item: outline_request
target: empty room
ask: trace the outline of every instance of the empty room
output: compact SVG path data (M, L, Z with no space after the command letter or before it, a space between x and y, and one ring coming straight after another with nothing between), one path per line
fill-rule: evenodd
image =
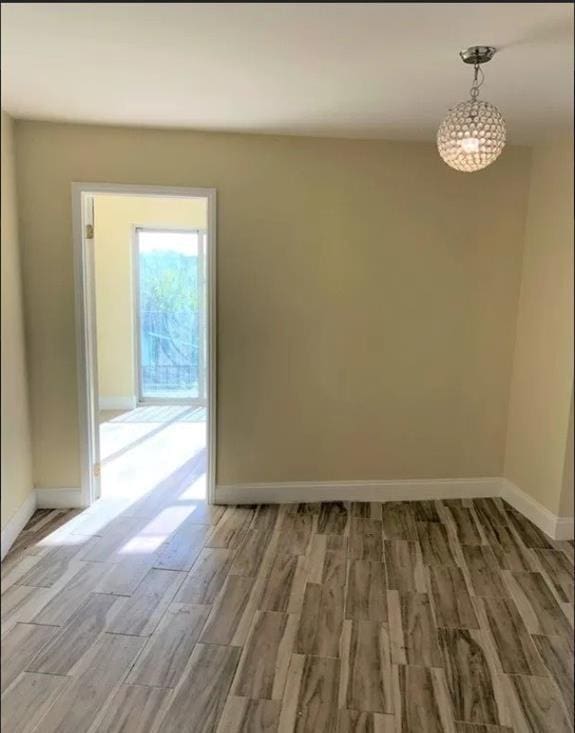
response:
M574 732L574 524L573 433L574 339L574 7L566 3L1 3L1 729L3 733L563 733Z

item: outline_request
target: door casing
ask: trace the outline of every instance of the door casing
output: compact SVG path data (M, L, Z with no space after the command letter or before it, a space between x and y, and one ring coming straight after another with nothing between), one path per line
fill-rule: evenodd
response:
M189 188L105 183L73 182L71 186L75 287L76 340L81 472L81 504L85 507L90 506L99 496L99 461L98 394L94 265L93 247L94 239L87 238L87 225L93 226L93 199L99 194L126 196L193 198L202 198L207 201L206 274L207 299L206 350L206 370L207 423L206 427L207 455L206 499L209 504L215 501L216 467L216 190L212 188Z

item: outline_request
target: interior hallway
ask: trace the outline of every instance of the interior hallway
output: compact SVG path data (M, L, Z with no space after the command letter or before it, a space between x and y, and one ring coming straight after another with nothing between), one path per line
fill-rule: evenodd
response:
M498 499L376 504L351 503L226 507L205 505L193 487L205 472L203 450L140 498L125 497L125 507L103 500L86 511L38 511L2 565L2 730L50 733L133 733L301 731L350 731L482 733L560 733L573 729L573 543L550 541L532 524Z

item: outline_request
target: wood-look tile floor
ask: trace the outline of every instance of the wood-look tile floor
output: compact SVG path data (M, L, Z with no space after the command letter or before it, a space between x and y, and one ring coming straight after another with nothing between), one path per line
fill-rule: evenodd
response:
M246 507L210 507L187 497L175 484L150 494L118 513L99 503L85 512L38 510L2 567L2 730L6 733L134 733L311 731L405 733L560 733L573 730L573 542L554 542L499 499L398 503L335 503Z

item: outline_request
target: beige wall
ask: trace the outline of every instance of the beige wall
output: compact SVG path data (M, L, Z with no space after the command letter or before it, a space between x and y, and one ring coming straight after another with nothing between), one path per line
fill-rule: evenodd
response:
M565 454L565 461L563 471L563 477L559 511L559 515L565 517L573 517L575 513L574 508L574 440L573 395L572 395Z
M521 287L513 370L505 462L505 476L555 514L573 512L567 494L563 500L561 493L570 468L566 454L573 389L573 140L567 137L535 147L533 155Z
M206 228L207 202L203 199L180 199L97 195L94 208L95 238L94 242L97 327L99 395L101 399L136 398L136 390L133 323L133 276L132 272L133 232L135 226L191 229Z
M14 168L13 121L2 111L1 118L1 275L1 487L1 527L5 526L30 495L33 488L29 426L21 287L21 280Z
M212 187L218 190L218 438L217 481L225 482L498 476L502 471L530 159L527 149L508 147L497 164L471 176L452 171L440 159L433 144L216 134L23 122L17 128L32 391L36 478L39 486L78 486L80 478L78 434L70 182L89 181Z

